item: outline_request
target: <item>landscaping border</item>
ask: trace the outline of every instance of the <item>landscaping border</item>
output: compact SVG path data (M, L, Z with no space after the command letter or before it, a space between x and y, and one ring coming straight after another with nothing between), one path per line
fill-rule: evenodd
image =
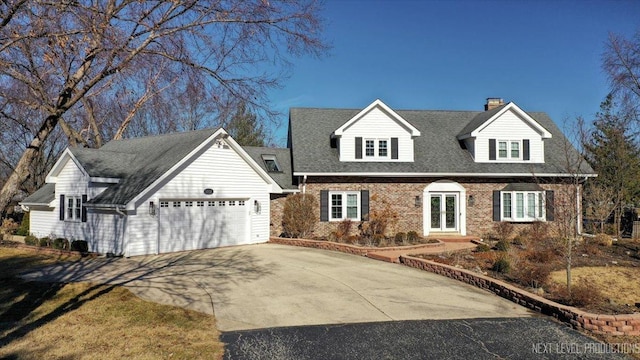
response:
M590 313L573 307L560 304L531 293L499 280L464 269L419 258L406 255L402 255L399 262L406 266L428 271L454 279L492 292L499 296L538 312L551 316L576 328L591 331L597 334L621 335L636 336L640 335L640 314L626 314L610 315Z
M399 250L412 250L425 248L444 247L444 243L438 239L438 243L433 243L405 246L383 247L366 247L340 243L323 240L313 240L293 238L271 237L268 243L305 247L336 251L357 255L365 256L370 252L390 251Z

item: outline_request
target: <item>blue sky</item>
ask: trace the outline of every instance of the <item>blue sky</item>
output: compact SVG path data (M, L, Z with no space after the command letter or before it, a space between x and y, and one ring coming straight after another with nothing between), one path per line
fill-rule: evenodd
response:
M306 57L293 59L294 66L292 76L283 82L283 88L268 93L274 109L283 113L275 138L279 145L285 145L288 110L292 107L363 108L378 98L394 109L481 110L487 97L500 97L514 102L526 111L545 111L562 127L565 120L581 116L591 120L610 87L601 68L601 58L609 32L630 35L640 29L640 1L488 1L457 1L327 0L322 15L326 20L325 37L332 47L328 55L320 59Z

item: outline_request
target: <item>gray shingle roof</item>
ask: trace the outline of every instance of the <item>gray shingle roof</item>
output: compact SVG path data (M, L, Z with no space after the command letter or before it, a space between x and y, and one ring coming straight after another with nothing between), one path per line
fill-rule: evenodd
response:
M55 196L55 184L46 184L32 194L27 197L20 203L28 206L29 205L47 205L54 200Z
M360 109L291 108L290 112L289 146L292 150L292 157L294 173L370 173L374 172L405 173L480 174L567 174L564 147L566 138L546 113L534 112L527 113L554 136L550 139L545 140L545 164L519 163L476 163L469 152L460 145L457 136L485 121L501 108L486 112L464 111L400 110L396 112L420 131L422 135L416 138L414 144L415 162L339 162L338 149L329 147L332 132L358 113ZM593 170L584 162L579 172L583 174L594 174ZM572 156L580 156L572 146L570 152Z
M251 147L247 146L242 147L262 169L267 172L282 189L297 189L297 186L293 182L291 162L291 154L290 149L286 148ZM280 168L281 172L269 172L267 169L262 157L264 155L274 155Z
M93 177L110 177L123 179L117 184L111 185L108 189L88 202L92 204L105 205L122 205L126 204L150 185L214 133L217 129L202 130L122 140L115 140L108 143L98 150L93 149L75 149L71 150L86 171Z

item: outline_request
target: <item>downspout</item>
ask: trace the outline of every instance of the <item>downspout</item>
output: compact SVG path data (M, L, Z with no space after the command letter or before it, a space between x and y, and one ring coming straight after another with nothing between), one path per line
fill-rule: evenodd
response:
M307 175L304 175L303 178L302 189L302 193L305 194L306 192L306 187Z

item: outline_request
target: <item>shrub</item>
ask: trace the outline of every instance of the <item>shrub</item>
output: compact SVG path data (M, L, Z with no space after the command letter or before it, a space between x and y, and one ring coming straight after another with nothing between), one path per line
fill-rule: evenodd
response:
M27 235L24 240L24 241L26 245L35 246L38 244L38 238L32 235Z
M545 222L539 221L535 221L530 224L528 234L531 240L541 240L546 239L549 235L549 225Z
M514 245L521 246L525 244L525 243L524 239L522 235L518 235L513 239L512 244Z
M612 237L608 235L603 233L600 233L596 235L594 240L598 245L607 247L612 246L613 242L613 241Z
M38 244L41 247L49 247L50 245L50 238L48 237L42 237L44 238L40 238Z
M346 242L349 244L355 244L359 241L359 237L355 235L351 235L347 237Z
M510 247L510 245L508 241L504 240L501 240L496 243L495 248L499 251L508 251Z
M537 288L541 287L547 283L552 269L547 264L541 263L535 263L528 261L522 261L511 273L514 281L522 285Z
M561 302L567 305L581 307L597 304L603 301L604 297L598 288L587 281L583 279L576 282L571 288L571 294L568 293L566 286L562 286L557 289L557 292Z
M393 226L398 222L398 213L394 210L388 202L383 200L377 202L377 195L374 194L370 199L372 204L375 204L368 215L368 221L363 222L360 227L362 237L371 239L375 241L374 237L377 235L385 236L388 227Z
M410 231L408 232L407 233L407 240L409 243L413 243L419 240L420 238L419 234L415 231Z
M52 247L55 249L64 250L68 250L69 248L69 242L67 239L63 238L55 238L52 243Z
M511 266L509 259L505 256L501 256L496 260L492 266L492 270L498 273L505 274L509 273Z
M342 241L349 237L350 235L353 224L353 221L350 219L345 219L338 223L337 231L335 233L336 237L338 241Z
M7 218L2 221L2 225L0 227L1 233L8 234L14 234L16 230L17 230L19 226L14 220L10 218Z
M396 244L402 244L406 242L407 240L407 234L403 232L397 232L394 238Z
M493 225L493 229L499 241L508 241L513 233L514 231L514 226L510 222L500 221L502 222L497 222Z
M316 200L314 196L309 194L299 194L301 193L287 196L284 206L282 223L285 237L304 238L311 235L317 223L317 219L315 210L316 204Z
M20 225L16 231L16 235L22 236L26 236L29 235L30 219L30 213L28 212L26 213L25 213L20 224Z
M486 244L480 244L476 247L475 251L478 252L487 252L491 250L491 247Z
M532 262L540 263L545 264L550 262L554 260L557 256L553 248L537 247L528 253L527 259Z
M87 241L81 240L75 240L71 242L70 246L70 250L75 251L84 252L84 253L88 252L88 245Z

